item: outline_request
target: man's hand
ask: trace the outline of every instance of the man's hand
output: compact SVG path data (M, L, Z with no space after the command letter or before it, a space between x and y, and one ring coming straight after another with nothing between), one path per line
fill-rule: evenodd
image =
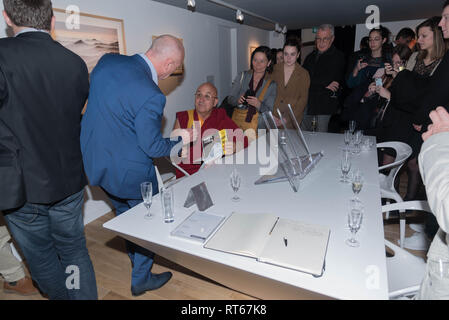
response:
M428 126L428 131L422 134L422 137L425 142L430 136L443 132L449 132L449 114L445 108L440 106L440 107L435 108L437 109L433 111L429 115L433 123Z
M182 138L183 142L183 145L186 145L197 140L198 136L198 131L195 126L193 128L187 129L179 129L179 133Z
M334 92L338 91L339 87L339 83L336 81L334 81L330 83L326 88Z

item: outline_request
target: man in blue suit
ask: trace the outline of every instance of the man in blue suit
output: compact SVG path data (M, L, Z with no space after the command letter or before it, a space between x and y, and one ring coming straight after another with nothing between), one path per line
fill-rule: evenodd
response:
M82 120L81 129L81 146L85 170L91 185L100 185L109 197L119 215L141 202L140 184L145 181L152 181L153 191L157 194L158 186L153 163L153 158L168 156L173 148L190 142L190 135L186 134L175 141L161 137L161 122L166 99L158 86L158 81L167 78L182 64L184 57L184 49L182 43L173 36L163 35L154 40L150 49L144 54L138 54L131 56L108 54L101 58L91 75L91 84L87 108ZM173 275L169 272L158 274L151 273L154 253L127 241L127 250L132 262L132 271L131 292L136 296L163 286Z

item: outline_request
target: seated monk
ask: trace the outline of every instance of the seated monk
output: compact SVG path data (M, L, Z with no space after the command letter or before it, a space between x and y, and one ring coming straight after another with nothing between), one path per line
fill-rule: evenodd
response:
M227 114L225 110L220 108L216 108L218 102L217 91L216 87L210 83L205 83L200 85L195 94L195 109L176 113L176 121L174 126L174 130L179 129L190 129L195 126L199 136L195 143L191 144L188 151L184 149L182 154L183 160L178 165L189 174L193 174L199 170L201 166L202 148L202 139L226 128L226 134L229 139L225 144L224 149L224 155L232 154L241 149L248 146L248 138L243 136L243 132ZM178 169L176 171L176 177L179 178L185 175Z

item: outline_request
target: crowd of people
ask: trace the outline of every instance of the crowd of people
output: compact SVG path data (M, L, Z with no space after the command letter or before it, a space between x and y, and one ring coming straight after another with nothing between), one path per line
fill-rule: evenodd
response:
M119 215L141 202L140 182L152 181L154 195L159 189L153 159L175 154L186 160L179 166L190 175L201 169L192 157L194 143L207 129L254 131L264 128L262 113L272 111L278 126L284 121L289 129L293 126L287 113L289 104L302 128L309 129L314 121L318 131L327 132L333 120L344 126L346 121L355 120L358 128L376 136L379 141L403 141L414 149L407 166L409 183L405 200L414 200L423 176L430 204L440 227L429 254L449 256L447 229L449 214L445 205L448 162L435 160L446 155L449 114L440 106L449 107L449 56L445 40L449 38L449 0L444 4L442 17L433 17L418 25L415 32L409 28L401 29L392 45L390 32L383 26L370 30L368 38L362 39L361 49L346 59L344 54L334 46L335 28L325 23L317 29L314 51L300 64L301 43L295 38L287 38L282 50L261 46L252 52L250 69L238 73L229 95L220 108L217 88L211 83L201 83L194 95L194 108L177 112L172 137L162 138L161 127L166 99L157 83L167 78L182 64L186 53L181 42L174 36L164 35L155 39L147 52L130 56L107 54L102 57L90 76L82 59L53 40L50 34L55 22L50 0L3 0L5 21L14 33L14 37L0 39L0 206L9 229L27 261L32 278L39 290L51 299L97 299L96 277L86 245L82 215L83 191L87 181L103 189ZM154 253L128 241L125 245L132 264L131 293L136 296L163 286L172 276L171 272L151 273ZM0 230L0 273L6 278L4 288L17 293L32 294L38 292L18 263L4 257L12 254L6 247L10 235L3 226ZM428 283L435 280L429 272L419 298L448 297L447 280L438 282L443 288ZM255 137L242 135L242 139L227 141L224 154L231 154L247 146ZM80 276L78 285L69 288L66 283L67 271L75 266ZM384 165L394 160L394 155L385 150L381 161ZM79 118L87 100L86 113ZM422 132L426 143L422 150ZM177 171L178 179L185 173Z

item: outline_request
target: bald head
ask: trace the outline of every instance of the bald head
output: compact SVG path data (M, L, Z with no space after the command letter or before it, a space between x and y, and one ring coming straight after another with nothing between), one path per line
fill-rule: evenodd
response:
M156 38L153 42L150 48L146 54L154 66L158 75L158 79L164 79L171 75L178 67L182 65L184 58L185 53L183 45L180 40L173 36L169 35L163 35Z
M198 87L197 91L199 91L203 89L206 90L212 94L212 96L217 97L218 95L218 91L216 87L211 83L209 82L205 82Z
M215 107L216 107L218 102L217 91L216 87L212 84L207 82L199 86L195 94L195 108L197 112L203 120L207 119L210 115Z

